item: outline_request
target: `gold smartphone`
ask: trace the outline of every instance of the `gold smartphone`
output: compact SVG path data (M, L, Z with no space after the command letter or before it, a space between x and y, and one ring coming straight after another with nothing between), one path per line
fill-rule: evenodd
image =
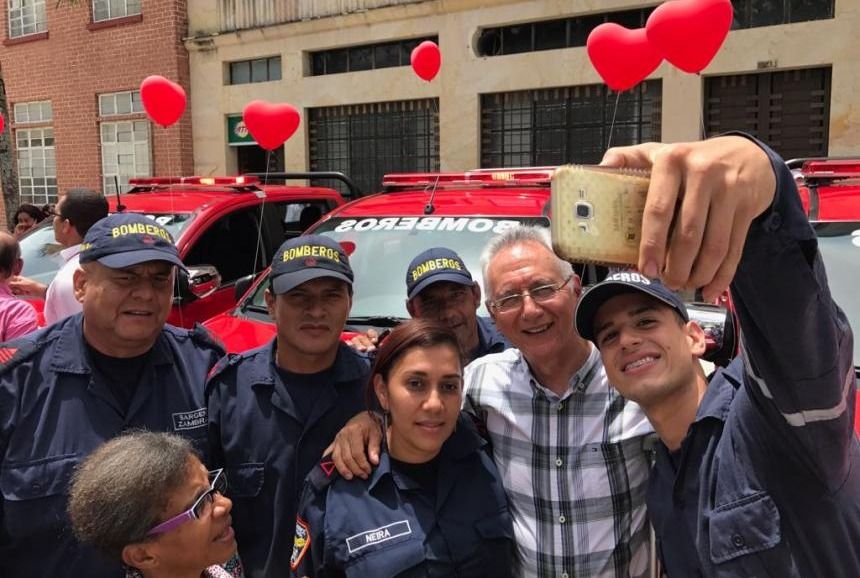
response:
M645 170L629 169L614 169L605 167L578 165L565 165L555 170L551 182L551 233L554 249L560 257L570 262L609 265L636 265L638 261L642 219L649 183L649 172Z

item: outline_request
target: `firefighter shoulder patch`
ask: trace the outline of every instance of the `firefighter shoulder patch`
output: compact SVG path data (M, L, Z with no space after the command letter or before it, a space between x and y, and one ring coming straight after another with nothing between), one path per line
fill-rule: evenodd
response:
M296 571L307 552L310 546L311 539L310 530L308 523L301 519L302 518L297 516L293 549L290 563L292 571Z
M0 365L5 364L10 361L11 361L17 351L17 348L4 347L0 349Z

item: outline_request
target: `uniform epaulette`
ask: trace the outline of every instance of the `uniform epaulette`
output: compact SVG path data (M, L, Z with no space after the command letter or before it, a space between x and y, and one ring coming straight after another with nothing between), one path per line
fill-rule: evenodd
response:
M189 332L189 336L196 342L214 347L223 356L226 352L226 348L221 340L200 324L196 322L194 326Z
M45 346L45 342L36 342L28 340L18 340L7 342L0 345L0 374L10 370L31 357Z
M208 373L208 380L223 373L227 369L232 366L237 364L242 357L240 354L230 353L220 358Z
M312 469L307 478L308 482L313 486L316 491L320 491L324 489L340 476L340 475L331 457L327 456L322 459L320 463Z

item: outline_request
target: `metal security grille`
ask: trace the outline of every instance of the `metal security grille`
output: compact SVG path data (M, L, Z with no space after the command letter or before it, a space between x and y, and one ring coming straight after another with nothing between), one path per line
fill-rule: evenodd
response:
M834 18L834 0L732 0L734 11L734 20L732 29L741 29Z
M594 163L599 162L608 145L625 145L661 139L661 80L652 80L640 84L634 89L621 93L613 127L610 133L617 94L603 85L590 85L481 95L481 165L486 168L497 167L542 166L569 163Z
M383 174L397 172L432 172L440 170L438 99L404 101L353 105L309 109L310 171L340 171L349 176L364 193L379 191ZM323 183L345 192L343 184L333 181Z
M827 155L831 83L831 68L821 68L794 70L707 78L705 85L705 116L708 136L732 130L741 130L754 135L770 145L784 158L791 158Z

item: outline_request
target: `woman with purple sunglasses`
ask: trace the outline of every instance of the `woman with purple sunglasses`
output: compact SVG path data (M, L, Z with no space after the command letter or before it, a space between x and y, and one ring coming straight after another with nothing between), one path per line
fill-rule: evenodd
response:
M226 478L222 470L207 471L186 439L172 434L144 432L134 432L109 440L87 458L76 472L70 492L69 513L76 537L83 543L91 545L115 560L121 560L128 578L234 578L243 576L230 516L232 502L225 496Z

